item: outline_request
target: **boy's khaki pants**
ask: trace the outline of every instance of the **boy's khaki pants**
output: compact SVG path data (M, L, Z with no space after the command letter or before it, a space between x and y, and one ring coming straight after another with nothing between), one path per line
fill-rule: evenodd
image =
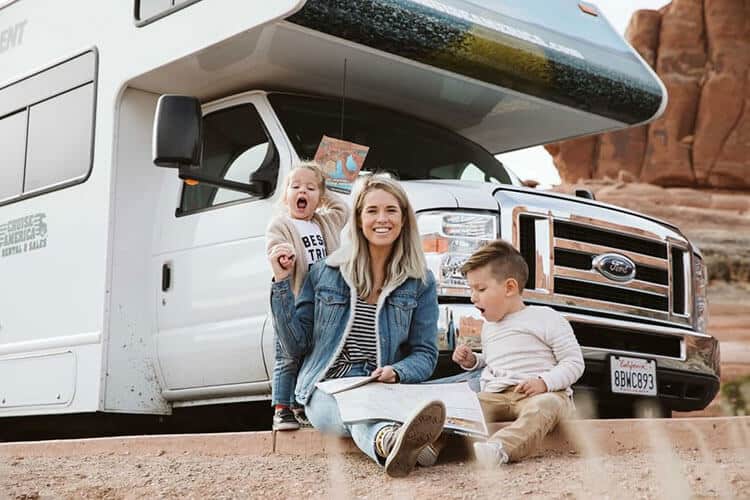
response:
M483 413L487 422L494 422L515 421L491 436L489 440L501 443L503 448L508 455L510 461L517 461L527 456L539 447L544 437L557 425L559 421L573 414L574 406L571 397L567 395L565 391L549 392L528 397L520 393L513 392L514 386L500 393L480 392L478 396Z

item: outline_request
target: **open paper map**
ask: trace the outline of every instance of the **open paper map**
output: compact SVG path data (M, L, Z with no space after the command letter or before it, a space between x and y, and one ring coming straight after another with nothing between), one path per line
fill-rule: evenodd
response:
M370 147L329 137L324 135L315 154L314 161L320 165L326 176L326 185L330 188L336 189L346 192L351 192L352 185L357 179Z
M378 419L402 422L409 417L420 403L432 400L442 400L446 407L447 415L444 429L450 432L467 435L486 437L488 432L477 396L468 386L467 382L442 384L388 384L376 382L368 383L372 377L349 377L318 382L317 387L336 398L342 419L346 424L366 420Z

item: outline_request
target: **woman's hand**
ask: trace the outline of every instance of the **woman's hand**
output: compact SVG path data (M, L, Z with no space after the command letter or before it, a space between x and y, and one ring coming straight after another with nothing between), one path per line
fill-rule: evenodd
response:
M398 383L399 381L398 375L392 366L386 365L388 366L380 367L376 368L371 374L373 376L377 376L377 381L387 383Z
M270 253L269 258L275 280L280 281L286 279L291 273L294 267L295 259L295 253L292 245L286 243L285 243L274 246Z

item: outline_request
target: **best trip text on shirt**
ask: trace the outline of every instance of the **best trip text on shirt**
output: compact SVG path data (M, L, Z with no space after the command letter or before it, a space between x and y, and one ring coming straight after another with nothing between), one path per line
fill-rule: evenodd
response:
M306 260L309 266L318 261L324 259L327 255L325 243L319 226L314 222L304 220L294 219L294 223L305 249L305 254Z

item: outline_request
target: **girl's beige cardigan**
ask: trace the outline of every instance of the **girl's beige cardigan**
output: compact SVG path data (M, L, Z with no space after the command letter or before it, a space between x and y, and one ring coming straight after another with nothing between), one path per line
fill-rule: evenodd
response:
M287 243L293 246L296 258L294 270L292 276L292 289L295 296L298 294L308 270L304 256L305 250L299 234L291 217L285 212L274 217L270 222L266 231L266 247L267 256L276 245ZM349 207L343 198L328 191L321 200L321 204L313 215L312 221L318 224L325 242L326 250L328 256L339 247L341 231L347 221L349 214Z

